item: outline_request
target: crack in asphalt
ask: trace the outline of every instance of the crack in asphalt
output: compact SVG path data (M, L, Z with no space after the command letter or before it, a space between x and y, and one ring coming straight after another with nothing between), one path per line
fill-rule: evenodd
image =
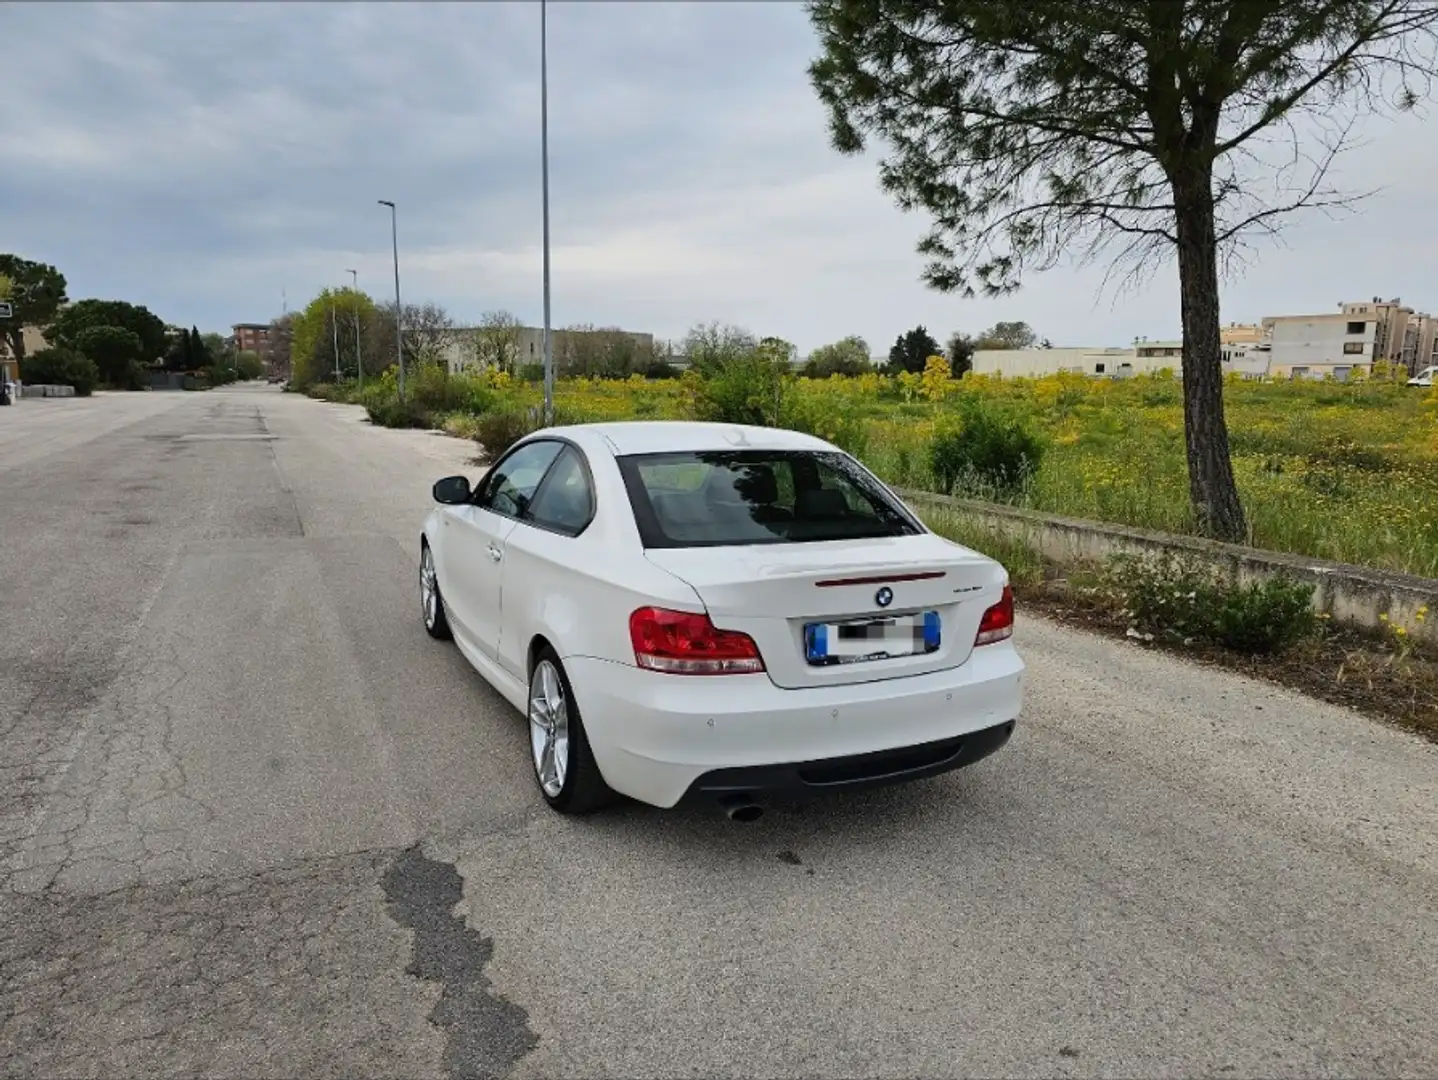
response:
M493 993L482 969L493 955L493 939L485 939L452 912L463 896L463 880L454 865L430 859L416 846L397 857L381 881L393 918L415 931L412 960L406 973L441 985L441 995L429 1019L446 1033L444 1064L449 1075L460 1080L494 1080L507 1074L514 1064L538 1045L538 1036L529 1028L527 1011Z
M171 642L140 667L112 682L108 696L89 713L65 756L61 777L75 768L89 769L86 783L55 784L43 815L25 835L14 836L0 884L19 893L41 893L71 886L100 871L124 886L175 876L192 876L196 869L185 850L192 845L196 829L214 821L214 810L191 790L181 759L173 745L173 710L167 699L187 678Z
M164 1075L253 1076L442 1076L440 1037L423 1016L433 997L403 971L409 936L388 913L378 880L399 853L389 849L307 860L239 877L208 876L157 886L135 886L98 896L0 894L0 1075L18 1077Z

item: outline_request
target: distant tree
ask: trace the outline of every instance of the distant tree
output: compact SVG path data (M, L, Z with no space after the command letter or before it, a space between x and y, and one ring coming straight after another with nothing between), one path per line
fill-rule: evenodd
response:
M102 382L111 387L119 389L132 389L137 383L136 369L142 365L143 347L138 336L132 331L116 326L92 326L81 331L75 342L75 349L66 351L77 351L92 361Z
M403 325L406 362L412 359L417 363L446 364L450 348L457 340L455 320L443 306L433 302L427 302L417 305L405 305Z
M975 342L969 335L956 330L950 337L946 352L954 378L961 378L972 369L973 355L976 350Z
M212 365L222 358L213 354L208 344L196 327L192 326L189 333L191 354L197 362L196 368L201 369Z
M13 289L13 280L7 275L0 273L0 301L10 301Z
M508 311L499 310L487 312L481 316L478 327L474 330L472 340L473 357L477 366L514 374L520 361L520 350L523 325L520 319Z
M993 350L997 349L1016 350L1032 348L1037 340L1037 336L1027 323L1019 321L1009 322L1000 321L983 333L975 345L976 349Z
M264 374L265 366L263 361L258 353L248 350L237 352L235 359L235 369L239 378L245 380L251 380L259 378Z
M300 391L317 382L332 382L336 376L337 357L341 378L357 378L361 358L365 377L376 376L395 364L395 348L393 306L378 308L366 293L347 288L323 290L302 309L273 322L267 362L281 375L288 369L291 385ZM354 320L356 314L360 317L362 358L356 353ZM407 348L406 366L414 364L414 357Z
M9 283L8 299L13 309L11 319L0 320L0 338L8 347L10 355L21 361L25 359L24 328L28 326L45 326L51 323L62 305L67 302L65 277L52 265L27 260L13 254L0 254L0 273Z
M216 332L206 332L200 336L206 350L210 356L215 358L227 357L233 360L237 354L236 341L232 338L228 338Z
M776 366L786 371L792 371L797 363L797 348L791 343L784 339L774 336L767 336L759 340L755 350Z
M836 342L818 347L810 353L802 370L805 377L826 378L833 375L857 375L873 370L868 343L861 337L852 335Z
M79 337L87 330L98 327L116 327L133 333L140 342L139 363L150 364L166 356L170 343L169 332L164 321L143 306L116 300L84 299L71 304L58 313L45 332L46 340L53 345L80 350Z
M639 347L634 337L621 329L613 327L595 327L590 324L580 324L557 331L553 345L556 371L564 376L582 376L600 378L622 378L641 367L641 357Z
M887 370L893 375L904 371L922 373L929 356L943 354L939 344L921 324L898 337L889 352Z
M261 353L261 359L271 375L284 376L290 374L293 336L294 316L288 313L280 317L272 320Z
M184 327L167 326L167 345L163 360L164 369L173 372L182 372L193 369L190 362L192 355L188 333Z
M1219 292L1220 260L1252 229L1275 233L1281 216L1307 206L1343 205L1325 180L1359 113L1413 108L1433 77L1438 5L1431 0L1032 0L1014 4L981 0L808 0L823 55L809 69L817 94L829 110L834 144L843 153L859 153L870 135L888 142L894 154L880 165L881 181L903 208L927 210L934 224L919 250L932 258L924 276L938 290L997 295L1017 289L1024 271L1050 269L1071 251L1095 259L1119 244L1119 261L1177 253L1184 345L1182 369L1191 506L1200 529L1221 539L1243 540L1247 528L1232 469L1223 397Z
M758 342L754 335L744 328L715 322L697 324L688 331L682 345L683 354L688 358L690 368L700 375L708 376L728 363L746 357L757 348Z

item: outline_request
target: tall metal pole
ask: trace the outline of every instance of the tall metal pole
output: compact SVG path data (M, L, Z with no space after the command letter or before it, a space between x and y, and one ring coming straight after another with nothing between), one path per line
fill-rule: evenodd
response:
M330 319L332 326L336 383L340 382L342 378L339 353L338 341L337 312L335 302L335 295L331 291L330 302Z
M542 152L543 246L543 315L544 421L546 425L552 424L554 419L553 394L554 373L551 322L549 180L547 123L547 7L545 0L541 0L541 130Z
M397 241L397 212L395 202L388 200L378 200L379 204L387 206L391 209L395 291L396 348L398 372L398 391L399 401L403 403L405 396L405 376L402 346L402 313Z
M357 280L357 270L351 269L347 271L352 275L353 309L355 331L357 378L359 389L363 388L362 356L361 351L360 326Z

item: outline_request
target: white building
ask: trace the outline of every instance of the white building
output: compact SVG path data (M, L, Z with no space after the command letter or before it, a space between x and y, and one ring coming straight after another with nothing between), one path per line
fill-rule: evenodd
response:
M1182 342L1139 340L1130 348L1074 347L1010 350L979 350L974 353L972 370L975 374L996 375L1006 378L1035 378L1062 372L1109 378L1126 378L1139 374L1154 373L1167 369L1177 373L1181 370Z
M1379 323L1371 314L1341 311L1327 314L1267 317L1262 322L1269 335L1270 346L1268 372L1275 378L1332 378L1345 381L1357 370L1370 371L1375 358Z
M1223 345L1221 355L1222 367L1224 374L1235 373L1246 379L1260 379L1269 375L1271 364L1271 345L1266 343L1242 343Z
M646 356L653 355L654 339L653 334L604 328L551 328L551 346L556 366L581 360L594 352L601 352L622 342L628 350ZM447 363L452 374L477 366L476 345L478 336L485 332L482 327L457 328L453 340L445 351ZM518 367L543 363L543 328L529 327L515 327L511 344L515 352L515 362Z

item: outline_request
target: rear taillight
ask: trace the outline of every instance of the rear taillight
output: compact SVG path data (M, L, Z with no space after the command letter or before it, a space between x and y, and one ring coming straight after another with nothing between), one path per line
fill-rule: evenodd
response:
M648 607L632 612L629 622L631 640L638 667L665 673L692 675L746 674L763 672L765 668L756 644L747 634L717 629L706 614L698 614Z
M999 602L987 609L981 620L974 646L980 646L1006 640L1012 636L1014 624L1014 605L1011 587L1006 584Z

